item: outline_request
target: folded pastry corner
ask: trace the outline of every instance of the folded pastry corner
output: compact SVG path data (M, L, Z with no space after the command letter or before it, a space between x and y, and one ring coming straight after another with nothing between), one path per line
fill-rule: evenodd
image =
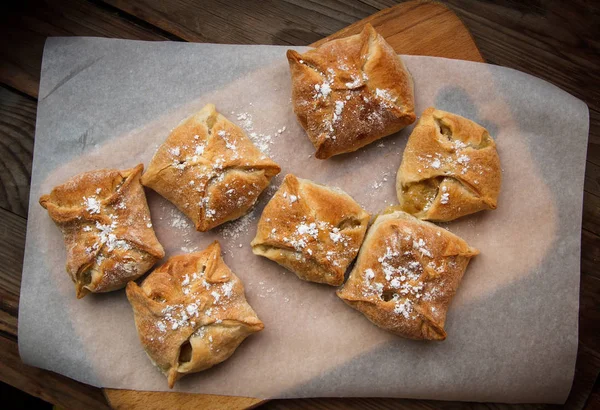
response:
M164 250L154 234L144 191L140 181L143 165L141 164L133 168L125 170L105 169L88 172L75 176L65 183L54 188L51 193L40 197L39 201L62 232L67 250L67 260L66 269L75 284L77 298L81 298L91 292L108 292L124 287L126 283L139 277L164 256Z
M471 258L479 253L462 239L446 230L426 221L422 221L404 212L393 209L378 216L369 230L362 246L356 263L347 281L336 293L346 303L363 314L376 325L393 333L407 338L421 340L444 340L446 336L444 326L448 308Z
M280 172L280 167L257 148L241 129L218 112L213 104L207 104L202 110L186 119L172 131L165 142L159 147L142 179L142 184L151 188L174 204L188 217L193 221L197 230L206 231L226 222L236 219L246 214L255 203L262 192L269 184L271 179Z
M216 241L203 251L173 257L153 271L140 286L133 282L127 284L126 293L133 309L136 328L143 348L154 365L166 375L170 389L184 375L205 370L228 359L247 336L263 329L264 325L246 300L242 282L228 267L222 259L220 245Z
M415 121L413 80L402 60L384 39L368 23L360 34L329 41L316 48L301 54L293 50L287 52L292 80L292 101L298 120L316 149L315 157L326 160L331 156L354 151L376 140L394 133Z
M258 223L257 233L251 244L253 253L272 260L293 272L300 278L304 280L337 286L343 283L345 271L356 256L364 237L370 217L368 213L346 193L337 188L331 188L288 174L278 190L265 208Z
M421 219L443 222L448 221L483 210L496 208L501 184L501 170L499 158L494 141L486 129L466 118L430 107L424 111L408 140L397 176L396 188L399 202L403 210Z

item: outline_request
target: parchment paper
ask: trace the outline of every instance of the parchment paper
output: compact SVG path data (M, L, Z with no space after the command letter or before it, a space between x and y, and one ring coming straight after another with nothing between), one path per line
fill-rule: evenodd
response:
M258 397L375 396L511 402L564 402L572 384L577 345L579 268L582 195L589 113L584 103L546 82L516 71L490 65L428 57L404 56L415 83L417 113L431 105L468 117L485 126L496 140L503 169L503 184L497 211L479 213L444 226L482 251L470 264L451 307L446 324L448 340L436 343L408 341L380 330L337 298L333 287L304 282L271 261L252 255L250 247L259 214L286 172L342 188L374 214L395 202L395 176L410 128L354 153L323 161L312 158L313 147L297 123L290 103L290 83L284 47L162 43L84 38L52 38L46 43L40 87L26 252L19 312L19 349L24 361L100 387L168 391L165 377L154 368L140 346L131 311L123 290L76 300L73 285L64 268L66 254L59 231L36 200L72 175L99 167L125 168L147 162L175 125L208 102L215 103L219 111L248 130L283 170L251 214L212 232L199 234L169 202L148 190L153 223L168 256L203 248L216 238L223 244L226 262L244 282L248 300L265 324L265 330L248 338L230 359L210 370L183 378L176 386L177 391Z

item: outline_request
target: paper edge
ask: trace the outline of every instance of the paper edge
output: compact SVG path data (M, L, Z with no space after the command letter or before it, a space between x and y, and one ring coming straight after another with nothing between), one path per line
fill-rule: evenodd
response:
M581 165L583 169L579 181L583 187L585 179L585 172L588 150L590 121L588 105L582 100L550 82L530 74L511 68L489 63L430 56L401 54L402 57L416 57L428 59L438 59L454 61L463 64L475 64L498 67L504 70L509 70L519 76L529 80L535 82L537 87L550 85L554 90L558 90L567 98L580 105L579 109L583 110L582 104L586 109L585 141L586 145L585 155ZM42 73L47 62L45 57L50 48L60 44L60 40L76 41L99 40L106 42L166 43L172 43L168 40L160 41L130 40L126 39L114 39L90 36L73 37L63 36L53 36L46 39L44 46L41 68ZM195 43L183 42L182 44L209 46L225 46L233 48L240 47L262 47L266 46L291 49L312 48L307 46L266 45L260 44L245 45L237 44ZM577 354L579 347L577 342L574 352L573 364L570 377L571 381L571 386L562 402L552 402L550 403L564 404L568 398L572 389L576 367ZM30 230L34 228L27 217L26 237L22 279L29 254L27 244L31 235ZM35 172L36 147L39 139L34 138L32 166L32 180ZM581 206L578 231L582 232L583 204L584 188L581 192ZM40 92L45 81L41 76L38 91L38 105L48 96L41 97ZM29 197L28 216L32 208L37 206L37 198ZM579 238L579 258L578 262L579 270L579 277L581 277L581 238ZM20 350L22 330L18 326L18 344ZM34 135L36 135L40 109L36 111L36 130ZM580 299L578 295L577 316L578 320L580 311ZM24 307L20 302L18 312L20 317ZM579 338L579 322L577 319L576 326L578 340ZM580 280L577 284L577 292L579 293L581 286ZM80 382L76 377L66 376ZM98 387L105 388L96 384L90 384ZM382 398L387 396L372 396ZM354 397L352 396L338 396L342 397ZM318 397L329 397L327 396L314 396ZM22 362L28 363L21 358ZM38 367L47 370L48 368Z

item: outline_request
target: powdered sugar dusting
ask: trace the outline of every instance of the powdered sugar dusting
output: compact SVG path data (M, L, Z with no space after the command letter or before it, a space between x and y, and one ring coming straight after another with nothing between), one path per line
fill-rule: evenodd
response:
M334 123L338 121L340 119L342 112L343 109L345 105L345 102L341 101L336 101L335 104L335 110L333 116L333 121Z
M84 204L86 210L91 214L99 214L100 212L100 203L98 199L94 196L89 196L91 197L84 197L83 200L83 206Z
M126 249L124 250L131 249L131 247L126 241L118 239L114 233L114 229L117 227L116 221L112 221L111 225L103 224L99 223L101 222L96 222L96 227L99 231L100 244L106 244L108 252L112 252L115 248Z
M233 221L227 223L223 225L219 228L219 231L225 239L231 239L235 240L240 238L240 236L245 235L256 220L256 211L254 208L251 212Z
M380 189L385 183L387 183L390 173L386 171L385 170L382 174L381 179L379 180L374 181L370 186L372 190L371 194L369 195L373 197L378 193L376 191Z
M391 94L389 90L382 89L376 88L375 93L376 97L380 100L381 105L387 108L391 108L394 106L396 98Z
M281 134L286 131L286 126L278 128L274 133L268 134L257 132L254 131L254 127L253 118L251 114L247 112L237 113L236 118L240 126L244 129L255 146L265 155L270 155L270 147L274 142L274 137ZM231 111L233 115L235 112Z
M321 84L316 84L315 87L316 95L315 93L315 98L323 98L323 99L327 98L331 91L330 83L326 81Z
M432 300L441 295L435 286L426 291L424 281L428 274L423 264L441 274L444 272L444 267L436 265L434 259L426 262L421 257L433 257L426 241L418 236L409 228L405 228L402 233L386 239L387 246L384 253L377 260L379 264L374 268L365 269L362 274L363 294L367 297L375 297L386 303L393 303L393 312L400 317L413 320L417 317L414 307L418 300Z
M441 204L447 204L449 201L449 195L450 195L446 186L442 186L441 191L442 189L442 193L440 201Z
M187 327L195 327L201 320L203 316L210 317L226 309L226 306L233 296L234 282L232 278L224 283L217 283L209 282L205 276L203 271L198 271L191 274L186 273L180 279L181 290L184 296L183 301L177 304L167 305L161 310L162 318L157 321L155 325L159 332L164 333L169 329L174 330ZM205 326L202 326L194 332L194 335L204 337L205 333ZM203 302L202 295L207 293L212 299L210 303ZM159 336L159 341L163 341L163 337ZM215 323L220 323L220 320L216 320Z

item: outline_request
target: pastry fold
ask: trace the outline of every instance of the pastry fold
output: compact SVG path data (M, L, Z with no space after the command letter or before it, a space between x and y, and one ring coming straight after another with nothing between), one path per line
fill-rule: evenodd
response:
M255 203L261 193L269 184L271 179L280 172L280 167L257 148L241 129L218 112L213 104L207 104L202 110L186 119L172 131L165 142L159 147L142 179L142 184L151 188L171 202L192 220L198 231L206 231L226 222L236 219L246 214Z
M292 80L292 102L298 120L316 149L315 156L321 160L336 155L354 151L376 140L394 133L415 121L413 80L402 60L388 43L368 23L360 34L330 41L316 48L301 54L293 50L287 52Z
M365 234L370 216L361 206L342 190L325 186L288 174L280 187L265 208L258 223L257 233L251 244L253 253L271 259L291 271L304 280L337 286L343 283L345 271L356 256Z
M166 375L170 389L184 375L205 370L229 358L244 339L251 334L261 330L265 327L246 300L242 283L223 261L219 243L215 242L203 251L173 257L153 271L139 287L134 281L127 285L126 293L134 312L135 323L142 346L153 363Z
M501 184L501 167L495 143L486 129L466 118L430 107L424 111L408 140L397 176L396 186L399 203L403 210L421 219L444 222L483 210L496 208Z
M67 260L66 269L75 284L77 298L81 298L91 292L108 292L124 287L126 283L139 277L164 256L164 251L153 230L145 194L139 179L144 166L141 164L133 168L125 170L105 169L88 172L75 176L65 183L54 188L50 194L42 196L39 201L62 232L67 250Z
M382 215L378 216L368 232L354 267L347 281L337 294L346 303L363 314L376 325L393 333L407 338L421 340L443 340L447 337L444 326L448 308L471 258L479 253L462 239L446 230L428 222L419 220L404 212L391 209Z

